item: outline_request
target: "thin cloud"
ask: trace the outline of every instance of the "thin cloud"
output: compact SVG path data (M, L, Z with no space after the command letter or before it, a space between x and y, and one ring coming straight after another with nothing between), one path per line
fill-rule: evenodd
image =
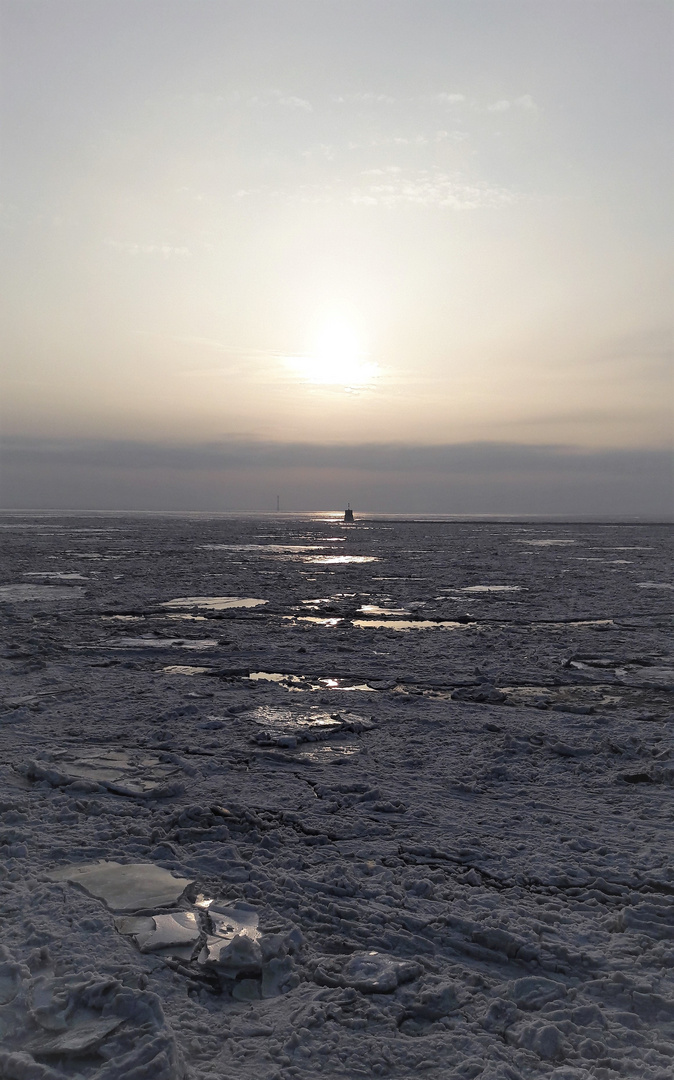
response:
M515 194L507 189L477 182L470 183L436 170L403 170L395 165L383 170L370 170L362 175L364 182L350 192L349 201L357 204L391 206L405 204L459 210L499 207L513 203L516 198Z
M116 251L134 256L143 255L160 255L166 259L177 256L184 257L189 256L193 253L188 247L172 245L167 243L147 243L132 241L121 241L106 237L104 244Z
M396 98L384 93L370 92L355 92L350 93L330 95L330 100L338 104L381 104L390 105L396 103Z
M507 112L513 109L534 112L539 110L531 95L525 94L513 99L500 99L487 106L487 112L500 113Z
M254 96L248 99L248 106L268 107L276 105L307 112L313 112L313 107L311 102L304 98L294 95L285 93L279 90L273 90L263 94Z
M439 104L453 106L461 105L466 103L467 99L465 95L461 93L440 92L430 96L430 100Z

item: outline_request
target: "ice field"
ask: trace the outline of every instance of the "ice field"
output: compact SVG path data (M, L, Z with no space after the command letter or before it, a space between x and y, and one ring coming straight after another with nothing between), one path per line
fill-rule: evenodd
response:
M0 517L2 650L0 716L0 1076L5 1080L268 1080L369 1077L487 1080L671 1079L674 1055L674 798L671 525L361 519L346 527L336 515L253 517L5 514Z

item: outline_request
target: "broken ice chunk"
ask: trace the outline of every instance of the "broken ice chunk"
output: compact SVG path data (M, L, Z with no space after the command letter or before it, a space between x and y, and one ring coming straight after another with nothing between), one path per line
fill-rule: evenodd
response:
M182 911L143 917L123 917L115 919L115 926L120 933L133 937L141 952L145 953L163 950L182 949L193 946L199 940L200 930L195 914Z
M104 750L93 748L79 756L67 750L50 755L46 760L30 760L27 765L17 767L17 771L31 780L46 780L54 787L63 787L88 781L94 791L99 785L117 794L129 797L164 797L174 793L182 786L174 779L178 772L176 765L163 763L156 755L140 755L130 750Z
M12 1001L17 995L21 987L22 979L22 975L20 965L11 961L7 960L0 964L0 1005L5 1005Z
M306 708L291 707L259 706L250 718L264 729L252 735L253 741L261 745L274 745L294 748L298 743L311 742L328 739L334 734L346 731L359 732L371 729L374 725L372 720L348 711L336 713L328 713L318 707L313 706Z
M214 932L218 937L231 939L238 934L243 934L254 940L259 940L260 934L258 929L259 919L257 911L252 907L242 904L230 906L226 905L216 906L211 905L209 909L209 917Z
M541 977L524 977L511 984L511 992L509 996L515 1003L518 1008L530 1011L538 1010L550 1002L565 997L567 993L566 987L561 983Z
M259 944L244 933L240 933L230 938L208 937L206 945L199 957L199 962L203 964L216 965L223 974L233 978L239 973L260 974L262 965L262 954Z
M171 914L159 914L152 917L153 929L136 934L136 940L141 952L149 952L176 946L186 946L193 945L199 940L200 932L195 915L191 912L180 912Z
M194 882L190 879L174 877L169 871L150 863L122 864L112 861L101 862L64 867L48 875L52 881L67 881L79 885L90 895L102 900L112 912L138 912L153 908L172 907L179 901L187 887Z
M122 1017L116 1016L110 1016L85 1020L63 1032L48 1038L41 1037L26 1047L35 1057L47 1057L65 1055L74 1057L90 1053L98 1047L106 1037L124 1022Z
M199 957L200 964L217 965L218 969L228 977L234 977L240 972L251 974L260 974L263 958L259 943L260 935L258 928L259 917L255 909L244 904L233 906L209 907L208 916L214 934L208 936L206 944Z
M414 961L398 961L389 956L373 951L353 954L345 963L343 958L327 958L321 961L315 971L314 978L318 985L352 987L364 993L388 993L394 991L398 985L415 978L421 973L421 967Z
M266 998L271 998L281 994L292 974L293 962L289 956L283 957L271 957L265 965L262 973L261 988L261 997Z
M260 606L268 602L262 599L227 596L189 596L176 598L161 604L162 607L177 608L195 607L217 611L231 608Z
M132 936L152 933L156 927L153 916L122 916L114 920L116 929L121 933L125 935Z
M240 1001L246 1001L259 1000L261 996L260 983L258 979L248 978L237 981L232 988L232 997Z

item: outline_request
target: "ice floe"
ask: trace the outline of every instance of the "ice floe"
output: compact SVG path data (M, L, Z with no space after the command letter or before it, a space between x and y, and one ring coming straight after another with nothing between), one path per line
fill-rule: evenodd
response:
M46 781L54 787L65 787L76 785L82 791L106 790L122 796L143 798L148 797L160 798L181 792L180 769L172 762L168 762L153 754L129 749L108 749L91 747L87 752L78 754L68 750L57 751L46 757L32 759L27 764L18 767L18 771L29 779L36 781Z
M7 581L64 588L68 583L40 572L85 572L96 538L125 571L119 578L105 560L77 603L2 604L0 815L0 1074L6 1080L306 1080L361 1077L497 1080L669 1080L674 1052L671 796L674 781L672 616L669 590L644 586L669 583L671 529L657 524L469 522L371 522L326 548L337 526L324 517L264 521L221 516L149 517L117 517L118 532L84 534L67 554L57 527L108 525L111 519L55 520L53 532L16 528L3 532ZM542 541L563 537L599 555L630 545L632 565L604 565ZM204 653L184 652L187 628L217 618L218 642ZM377 557L393 571L377 575L368 564L305 564L322 553ZM480 594L460 591L493 582L527 587ZM260 557L266 543L311 548ZM245 550L217 553L202 545L230 543ZM489 617L464 615L469 596ZM263 593L268 604L228 608ZM464 633L413 633L446 624ZM205 597L223 608L191 606Z
M250 720L262 729L251 736L255 742L261 745L274 745L291 748L302 742L312 742L324 740L335 734L346 731L359 732L372 728L373 720L351 712L327 713L318 706L301 709L290 707L260 706L250 714Z
M133 937L141 952L152 952L165 951L189 957L193 947L199 940L201 932L196 916L191 910L164 914L155 914L151 916L126 916L115 919L115 925L119 932Z
M64 601L78 599L84 595L84 588L77 586L69 586L26 584L11 584L0 586L0 602L56 601Z
M52 881L65 881L77 885L90 895L103 901L112 912L138 912L150 909L174 906L193 882L189 879L176 877L168 871L152 863L138 863L122 864L110 860L101 862L67 866L51 872L49 876Z
M238 608L250 608L266 604L268 600L233 596L189 596L176 598L162 603L161 607L174 608L200 608L217 611Z
M353 954L347 958L327 958L320 960L314 971L314 979L320 985L336 987L350 987L367 994L391 993L401 984L416 978L423 971L420 965L413 961L402 961L375 951Z

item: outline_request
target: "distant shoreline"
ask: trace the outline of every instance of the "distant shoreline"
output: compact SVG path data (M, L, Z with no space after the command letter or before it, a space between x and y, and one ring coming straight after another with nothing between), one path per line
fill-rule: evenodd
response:
M617 516L601 515L559 515L540 513L470 513L464 514L426 513L408 513L388 511L363 511L355 511L355 526L368 521L435 522L475 523L531 523L577 524L674 525L674 517L669 518L634 515ZM295 519L314 520L318 518L328 523L343 524L343 509L325 510L269 511L239 510L222 511L208 510L162 510L67 508L0 508L0 516L29 517L70 517L93 516L117 517L218 518L227 519L242 518L291 520Z

